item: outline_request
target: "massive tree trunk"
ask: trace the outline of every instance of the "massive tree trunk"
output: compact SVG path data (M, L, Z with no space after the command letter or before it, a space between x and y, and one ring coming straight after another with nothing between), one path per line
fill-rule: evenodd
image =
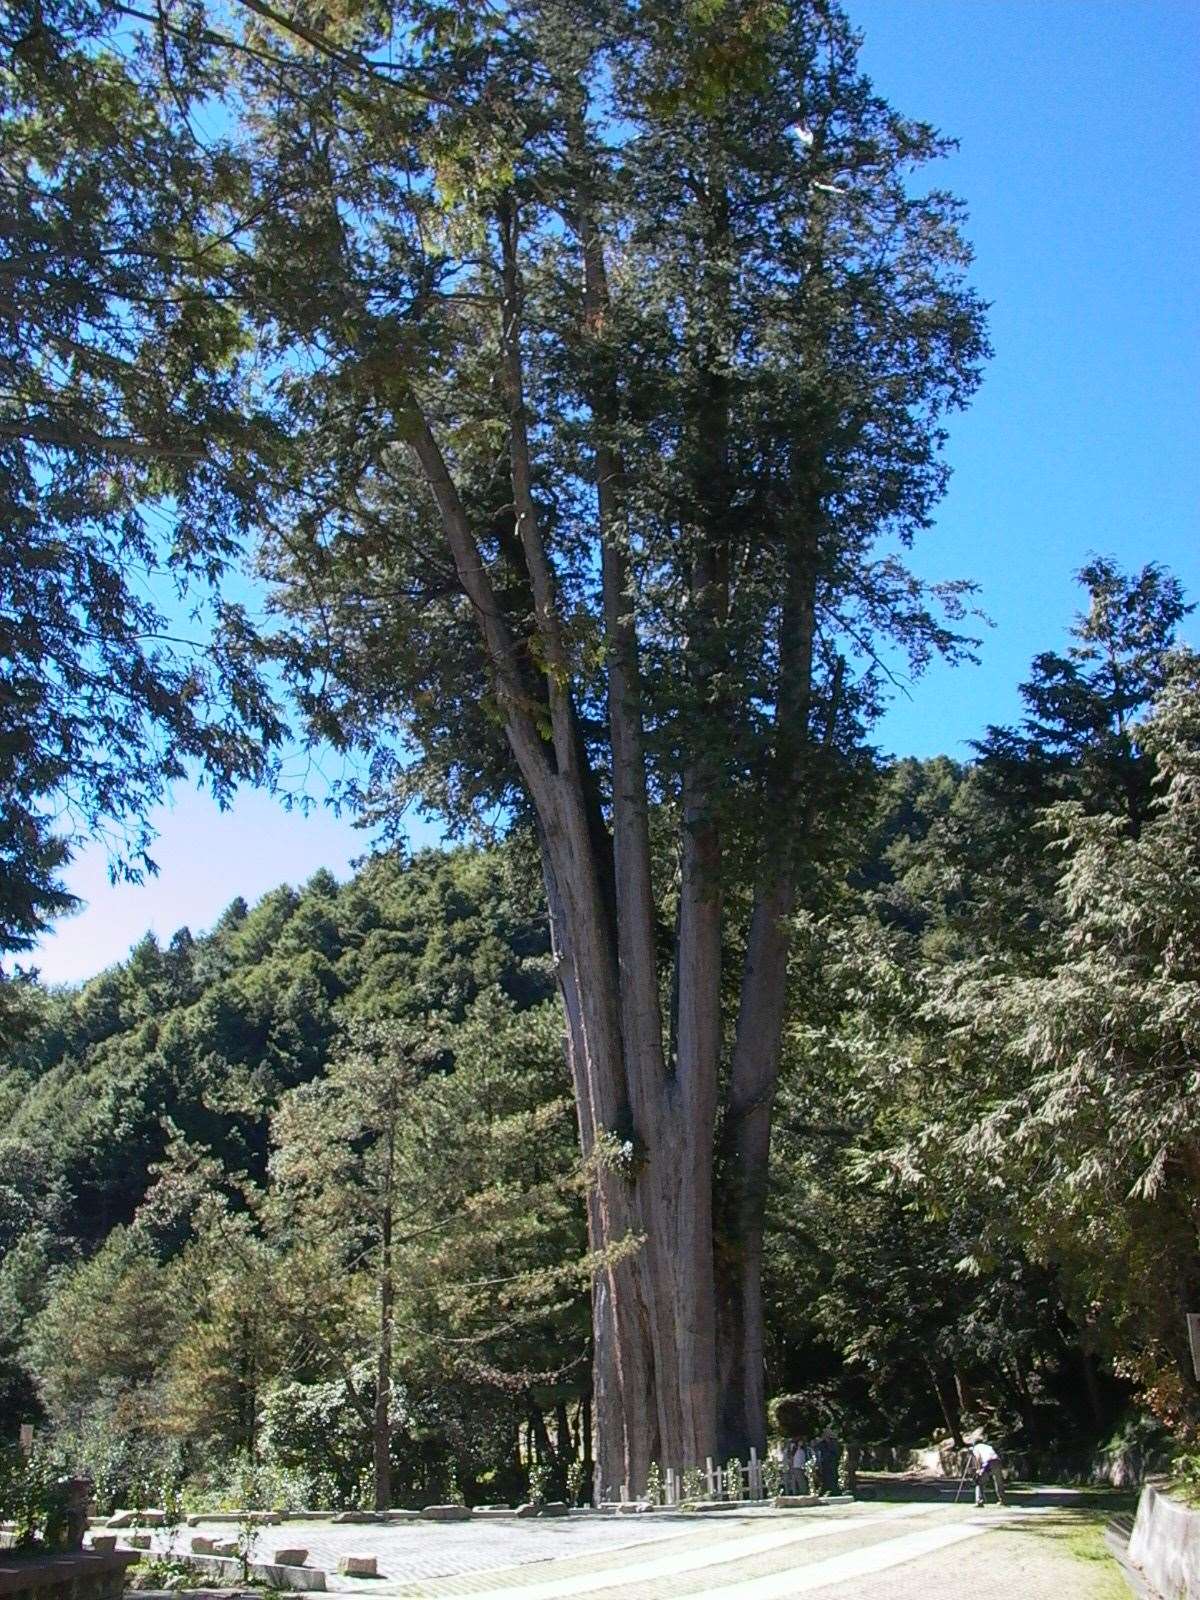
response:
M388 1509L391 1503L390 1450L394 1304L393 1239L395 1117L393 1110L388 1126L385 1153L384 1191L381 1208L380 1273L378 1286L379 1302L379 1337L376 1368L376 1390L373 1414L373 1452L375 1507L378 1511Z
M762 1453L767 1445L762 1286L763 1249L773 1104L778 1079L787 991L788 927L796 892L796 855L813 820L813 796L800 806L805 755L810 743L816 613L817 544L815 507L810 524L792 543L786 558L786 590L780 613L778 650L780 665L773 760L765 794L769 814L798 836L766 840L748 930L729 1089L722 1123L717 1164L720 1201L715 1237L719 1354L719 1442L722 1455L745 1459L752 1447ZM840 680L838 668L823 741L832 741Z
M571 692L570 664L554 570L539 527L524 401L518 208L510 197L497 210L504 295L501 334L516 530L529 580L543 699L532 704L517 636L499 604L460 497L415 396L410 444L439 510L458 578L478 620L508 741L536 819L583 1157L589 1173L588 1228L598 1262L593 1291L595 1491L601 1498L643 1491L651 1462L684 1470L718 1455L717 1304L714 1272L713 1173L721 1053L722 857L717 801L719 777L700 734L682 748L679 912L675 958L677 1013L669 1054L660 1009L642 693L620 493L621 466L608 432L613 399L600 380L593 395L595 481L602 582L611 785L609 827L603 827ZM770 878L756 906L724 1132L727 1172L736 1174L740 1243L723 1295L727 1434L738 1441L763 1442L763 1389L758 1295L763 1183L782 1014L790 879ZM720 663L729 581L722 479L729 398L715 376L699 419L695 552L690 579L693 626L686 664L700 722L720 716ZM781 659L807 665L781 699L776 793L790 800L810 693L812 607L806 590L805 643L793 640L798 615L794 595L786 605ZM599 339L607 305L602 246L585 206L576 221L584 247L584 320ZM729 1310L737 1303L739 1332L730 1335Z

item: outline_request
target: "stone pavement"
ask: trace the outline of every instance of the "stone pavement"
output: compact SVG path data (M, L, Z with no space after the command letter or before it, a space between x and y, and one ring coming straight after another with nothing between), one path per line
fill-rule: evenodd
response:
M1079 1560L1059 1541L1038 1537L1039 1519L1070 1517L1060 1506L1030 1505L976 1511L968 1504L858 1502L854 1505L789 1512L718 1513L709 1518L664 1514L639 1518L576 1517L543 1521L476 1521L452 1524L337 1525L293 1522L263 1530L255 1557L269 1560L276 1545L307 1545L310 1562L333 1574L339 1554L375 1554L381 1576L375 1581L330 1577L330 1589L413 1600L665 1600L784 1600L811 1593L821 1600L951 1600L1107 1600L1123 1592L1115 1563Z

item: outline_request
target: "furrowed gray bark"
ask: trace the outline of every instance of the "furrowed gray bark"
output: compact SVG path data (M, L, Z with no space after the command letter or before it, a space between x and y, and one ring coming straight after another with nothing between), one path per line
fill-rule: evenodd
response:
M721 1451L745 1457L751 1447L763 1452L766 1442L762 1261L773 1105L778 1081L787 984L788 924L795 898L794 842L766 842L750 921L728 1095L722 1123L718 1161L722 1202L716 1237L719 1345L719 1430ZM787 590L780 613L779 682L776 711L776 745L767 791L768 815L796 819L811 707L815 634L816 552L812 537L804 537L787 554Z
M390 1450L393 1346L394 1283L393 1278L393 1220L396 1117L391 1107L386 1136L384 1190L381 1212L381 1232L379 1298L379 1343L377 1355L376 1392L373 1419L373 1454L375 1505L377 1510L387 1509L391 1503L391 1481Z
M619 498L619 460L608 439L615 417L615 401L602 377L595 382L592 403L596 429L595 468L608 665L608 702L612 775L612 801L623 1041L630 1070L632 1110L647 1159L641 1186L647 1233L647 1261L654 1276L653 1317L658 1437L655 1460L695 1465L714 1452L715 1357L711 1268L711 1151L713 1108L708 1098L695 1094L696 1076L667 1078L658 982L640 670ZM588 333L599 339L607 309L607 287L602 242L585 205L579 219L584 265L584 315ZM711 1090L715 1095L715 1056L712 1052Z

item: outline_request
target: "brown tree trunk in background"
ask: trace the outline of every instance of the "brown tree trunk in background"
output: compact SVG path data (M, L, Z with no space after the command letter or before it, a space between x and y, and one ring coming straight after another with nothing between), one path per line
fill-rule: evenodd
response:
M955 1366L954 1371L954 1381L960 1414L970 1412L973 1408L970 1388L960 1369Z
M537 1459L540 1464L552 1464L556 1458L556 1454L547 1431L543 1415L536 1405L531 1400L529 1408L529 1425Z
M948 1430L955 1448L961 1450L964 1446L962 1419L953 1382L946 1370L927 1357L925 1364Z
M1103 1429L1105 1420L1104 1410L1097 1377L1095 1357L1087 1346L1081 1344L1079 1351L1085 1389L1093 1423L1098 1431Z
M587 1492L591 1492L595 1476L595 1456L593 1440L592 1404L590 1397L584 1399L581 1404L580 1419L581 1447L580 1453L583 1470L583 1483L587 1488Z
M555 1410L556 1431L555 1444L555 1453L564 1470L569 1461L573 1459L575 1454L575 1445L565 1401L560 1400L556 1403Z

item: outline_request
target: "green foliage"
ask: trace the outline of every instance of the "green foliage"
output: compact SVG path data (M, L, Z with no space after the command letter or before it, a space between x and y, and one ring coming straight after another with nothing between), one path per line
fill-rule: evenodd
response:
M811 1398L883 1439L962 1430L964 1406L1016 1445L1073 1449L1104 1434L1131 1391L1180 1431L1200 1413L1182 1345L1182 1314L1195 1292L1195 992L1197 661L1173 637L1188 609L1173 578L1153 567L1129 579L1100 560L1081 573L1090 602L1066 657L1040 656L1026 694L1031 713L1020 734L992 729L975 768L905 761L884 776L866 857L832 916L802 926L797 960L806 999L794 1018L779 1114L768 1267L776 1364L807 1376Z
M34 1547L54 1550L60 1546L66 1534L67 1499L60 1466L54 1454L39 1445L27 1455L14 1445L0 1446L0 1520L13 1523L13 1545L19 1549Z
M1172 1482L1171 1487L1191 1504L1200 1508L1200 1451L1193 1451L1176 1457L1172 1463Z
M226 580L254 514L255 491L242 472L258 420L246 416L248 359L241 314L208 275L229 270L228 225L237 187L236 163L220 145L207 149L192 135L156 54L106 8L19 2L0 21L4 61L0 159L6 174L6 296L0 312L0 347L8 376L0 449L0 626L6 642L0 679L5 783L0 804L0 953L28 949L50 917L74 903L58 874L77 843L96 835L109 845L115 871L135 879L151 869L149 812L175 782L199 771L223 801L241 779L267 780L283 730L251 642L247 616L226 594ZM11 1022L6 982L0 986L0 1027Z
M772 1447L762 1462L761 1469L764 1496L768 1499L774 1498L783 1492L783 1469L775 1451Z
M94 1501L101 1516L120 1509L165 1508L178 1502L184 1473L183 1456L178 1441L152 1437L133 1431L120 1408L110 1409L95 1403L81 1412L79 1421L55 1429L53 1447L61 1469L79 1473L92 1480Z
M13 1423L40 1418L34 1376L71 1465L91 1470L104 1506L160 1502L165 1462L187 1477L192 1505L244 1505L243 1461L270 1478L258 1491L291 1504L362 1505L370 1470L372 1263L365 1255L376 1223L378 1076L373 1050L401 1035L414 1045L413 1114L397 1147L406 1189L395 1213L398 1250L411 1283L397 1303L399 1370L392 1455L398 1498L437 1499L451 1459L471 1484L510 1456L522 1385L534 1376L574 1399L585 1377L588 1269L559 1025L550 1007L544 921L513 855L461 852L401 863L378 859L344 887L322 873L302 892L277 891L252 910L237 902L209 936L140 945L129 962L79 989L45 997L38 1029L0 1065L0 1091L13 1111L0 1144L0 1297L12 1354ZM509 1319L496 1328L488 1279L502 1276Z
M126 1591L150 1590L165 1591L185 1591L203 1587L212 1580L201 1569L187 1561L167 1556L147 1556L143 1557L126 1571Z
M539 1505L545 1503L550 1493L552 1474L552 1469L549 1463L534 1461L529 1464L528 1473L529 1499L534 1504Z
M371 1447L370 1433L361 1410L352 1404L345 1381L317 1383L279 1382L270 1389L263 1403L258 1444L264 1461L247 1465L247 1469L264 1475L263 1480L254 1479L251 1490L255 1498L233 1503L293 1509L330 1506L342 1509L364 1507L364 1480Z

